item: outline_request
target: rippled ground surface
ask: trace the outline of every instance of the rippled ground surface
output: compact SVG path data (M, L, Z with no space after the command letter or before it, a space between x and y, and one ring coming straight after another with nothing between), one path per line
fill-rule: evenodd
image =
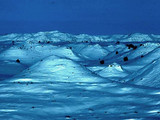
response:
M73 35L55 32L48 32L32 34L13 34L2 36L0 38L0 109L0 119L7 120L61 120L65 119L76 120L82 120L86 119L93 120L122 119L131 119L140 120L147 119L160 120L160 52L159 35L145 35L141 34L123 35L103 36Z

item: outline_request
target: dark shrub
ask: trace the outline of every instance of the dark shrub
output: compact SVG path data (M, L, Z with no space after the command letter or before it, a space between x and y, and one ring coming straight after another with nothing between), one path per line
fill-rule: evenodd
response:
M123 59L124 61L128 61L128 57L124 57Z
M128 49L133 48L134 50L138 47L133 45L134 44L127 44L126 47L127 45Z
M18 59L15 61L18 63L20 63L20 60Z
M143 46L143 44L140 44L140 46Z
M118 42L117 40L116 44L120 44L119 40Z
M12 45L15 45L15 41L12 41Z
M100 64L104 64L104 60L102 60L101 59Z

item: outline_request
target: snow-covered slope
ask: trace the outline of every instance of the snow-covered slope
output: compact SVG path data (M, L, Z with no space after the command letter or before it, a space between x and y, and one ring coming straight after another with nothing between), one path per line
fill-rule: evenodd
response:
M160 119L160 48L160 39L159 35L136 34L126 35L99 36L79 35L74 35L53 31L51 32L42 32L30 34L11 34L3 36L0 36L0 81L0 119L7 120L26 120L30 119L37 120L58 120L69 119L73 120L96 119L104 120L109 119L152 119L156 120Z

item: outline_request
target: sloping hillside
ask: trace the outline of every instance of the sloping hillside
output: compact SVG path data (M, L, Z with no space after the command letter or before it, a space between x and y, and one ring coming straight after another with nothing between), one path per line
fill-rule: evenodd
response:
M0 92L0 119L7 120L27 120L31 119L36 120L61 120L65 119L76 120L82 120L86 119L91 120L122 119L138 119L151 119L156 120L160 119L160 48L160 40L159 35L136 34L126 35L99 36L79 35L74 35L53 31L51 32L42 32L30 34L9 34L4 36L0 36Z

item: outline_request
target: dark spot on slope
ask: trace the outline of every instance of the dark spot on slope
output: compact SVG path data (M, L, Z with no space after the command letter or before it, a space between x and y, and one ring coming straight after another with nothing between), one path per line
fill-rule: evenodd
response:
M47 44L51 43L49 42L51 41L47 41Z
M133 112L137 114L139 112L135 111Z
M143 46L143 44L140 44L140 46Z
M15 45L15 41L12 41L12 45Z
M89 108L88 111L95 111L91 108Z
M127 45L128 49L132 48L133 50L137 49L137 46L135 46L132 44L127 44L126 47Z
M33 84L33 82L30 82L30 84Z
M118 51L116 51L116 54L118 54Z
M109 112L106 111L103 113L107 114Z
M15 61L18 63L20 63L20 60L18 59Z
M112 67L112 65L109 65L109 67Z
M68 115L64 117L67 119L70 119L72 117Z
M72 51L72 47L68 47L65 49L71 49Z
M145 57L143 56L145 55L141 55L141 58Z
M137 46L134 46L133 50L137 49Z
M100 64L104 64L104 60L102 60L101 59Z
M41 41L37 42L40 43L41 43Z
M128 57L124 57L123 59L124 61L128 61Z
M116 44L120 44L119 40L118 42L117 40Z
M32 110L33 109L36 107L32 106Z

